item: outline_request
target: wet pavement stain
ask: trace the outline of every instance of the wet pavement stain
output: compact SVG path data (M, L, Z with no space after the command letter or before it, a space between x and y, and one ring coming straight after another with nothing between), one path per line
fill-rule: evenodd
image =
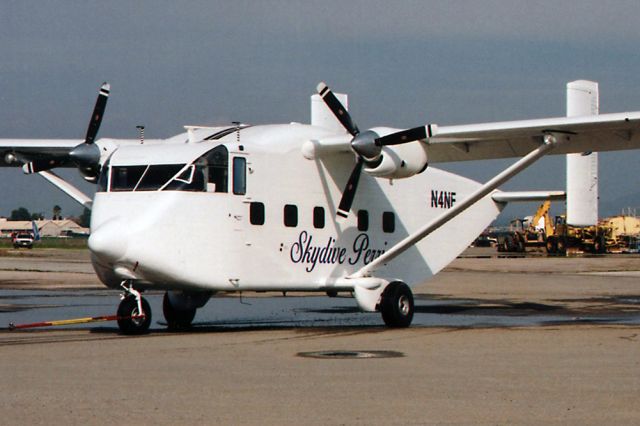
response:
M619 324L640 325L640 296L581 299L568 299L538 302L503 299L449 299L445 297L420 295L415 298L415 313L412 327L463 327L467 328L510 327L574 324ZM191 332L217 332L229 330L310 329L357 329L367 332L386 329L379 313L366 313L360 312L354 299L345 297L337 298L289 295L285 297L243 297L242 302L236 297L212 298L204 307L198 310ZM0 329L10 323L18 324L115 314L119 301L119 293L111 290L63 291L33 291L12 290L0 292ZM152 331L163 331L167 328L162 313L162 293L145 293L152 309ZM65 327L69 329L93 329L96 325L87 324ZM115 323L99 327L118 332Z

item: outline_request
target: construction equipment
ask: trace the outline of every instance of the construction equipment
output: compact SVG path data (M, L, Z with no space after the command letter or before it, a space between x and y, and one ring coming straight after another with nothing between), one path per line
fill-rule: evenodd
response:
M554 232L547 236L546 245L547 252L550 254L564 255L569 252L605 253L608 245L612 245L611 228L605 225L600 224L591 226L574 226L566 223L566 215L561 215L555 217Z
M640 219L634 215L627 215L624 214L607 218L600 221L599 224L610 229L610 240L607 244L607 251L618 253L634 253L638 251L638 238L640 235Z
M511 221L509 230L498 235L498 240L497 247L499 252L525 252L527 247L545 247L546 235L553 232L553 226L549 214L551 204L551 200L546 200L538 208L534 216L521 219L515 219Z
M558 254L562 255L568 252L582 252L598 254L607 253L626 253L638 251L638 239L640 235L640 218L622 215L606 218L599 221L597 225L580 227L566 224L566 216L556 216L554 232L549 233L546 244L547 252L551 254Z

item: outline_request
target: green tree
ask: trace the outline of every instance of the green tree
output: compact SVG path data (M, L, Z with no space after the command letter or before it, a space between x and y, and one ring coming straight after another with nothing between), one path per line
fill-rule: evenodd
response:
M18 209L12 210L9 220L14 221L26 221L31 220L31 214L27 209L23 207L19 207Z
M52 219L55 220L60 220L62 219L61 212L62 209L61 208L59 205L55 205L53 208L53 215Z

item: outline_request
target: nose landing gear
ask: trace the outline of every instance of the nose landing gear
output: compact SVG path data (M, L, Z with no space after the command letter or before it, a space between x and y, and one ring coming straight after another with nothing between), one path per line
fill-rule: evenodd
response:
M124 281L121 285L124 291L121 297L121 302L118 308L117 315L117 319L118 325L122 333L128 335L138 335L147 333L150 327L152 315L150 306L146 300L141 295L138 291L133 288L132 284L126 285L127 281Z

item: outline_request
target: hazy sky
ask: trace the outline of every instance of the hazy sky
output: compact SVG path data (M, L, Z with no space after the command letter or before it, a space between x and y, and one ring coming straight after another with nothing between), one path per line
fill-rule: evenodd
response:
M253 124L309 120L309 98L319 81L325 80L334 90L349 93L351 111L360 129L378 125L410 127L426 123L453 124L558 116L565 115L565 84L574 79L591 79L600 83L600 112L640 111L639 1L348 1L273 1L21 1L0 0L0 138L83 138L100 83L109 80L113 91L99 136L136 137L136 125L145 124L147 137L167 137L179 132L184 124L222 124L237 120ZM20 206L49 215L54 204L61 204L64 213L79 213L81 208L38 176L24 176L19 169L0 169L0 216ZM638 199L638 151L600 155L601 212L622 208L632 194ZM564 189L564 158L556 157L540 162L504 187L508 189ZM476 179L487 179L509 161L457 164L445 167ZM63 173L78 182L76 170Z

